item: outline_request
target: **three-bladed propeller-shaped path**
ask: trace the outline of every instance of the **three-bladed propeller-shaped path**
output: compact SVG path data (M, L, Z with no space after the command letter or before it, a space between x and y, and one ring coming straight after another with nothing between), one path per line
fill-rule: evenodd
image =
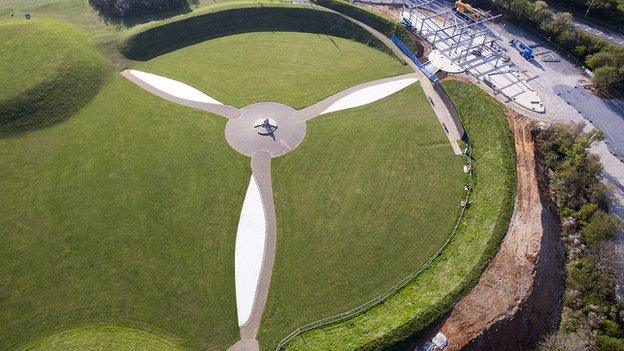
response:
M238 152L251 157L252 173L243 204L238 226L235 249L235 275L237 314L241 339L228 350L258 350L259 346L256 338L267 297L275 257L276 241L276 220L271 177L271 158L287 153L297 147L303 140L306 130L305 121L319 115L362 106L384 98L418 81L417 74L409 74L372 81L349 88L301 110L296 110L286 105L273 102L260 102L239 109L222 103L197 89L179 81L149 73L133 70L126 70L121 74L141 87L167 100L220 115L228 119L225 130L226 141ZM271 136L259 134L254 127L260 118L270 118L277 124L277 128Z

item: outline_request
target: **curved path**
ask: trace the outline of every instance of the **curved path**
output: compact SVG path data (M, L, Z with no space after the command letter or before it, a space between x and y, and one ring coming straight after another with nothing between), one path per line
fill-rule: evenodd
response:
M273 102L262 102L251 104L240 109L224 104L193 87L179 81L149 73L135 70L125 70L122 75L139 86L169 101L220 115L228 119L225 130L225 137L230 146L242 154L250 156L252 173L242 208L237 231L235 254L235 275L237 314L241 339L227 350L232 351L255 351L260 349L256 338L267 299L275 259L276 243L276 219L271 176L271 158L282 155L295 149L303 140L306 130L305 121L319 115L362 106L384 98L403 89L419 80L418 74L410 74L376 80L346 89L302 110L296 110L286 105ZM278 125L276 130L269 135L259 134L255 128L256 121L270 118Z
M256 351L260 349L256 338L268 295L276 248L276 221L271 178L270 159L291 151L301 143L306 133L305 121L320 115L365 105L384 98L418 81L429 99L455 154L462 154L458 141L463 135L463 129L454 111L440 93L410 59L386 36L363 23L336 12L341 16L363 27L393 50L398 57L411 66L415 73L372 81L346 89L302 110L295 110L288 106L272 102L260 102L239 109L222 103L187 84L153 74L134 70L124 70L122 75L139 86L166 100L219 115L228 119L225 131L226 140L236 151L251 157L252 175L245 199L237 233L235 261L237 308L241 339L227 351ZM271 136L257 134L253 127L256 120L270 117L277 122L278 128Z

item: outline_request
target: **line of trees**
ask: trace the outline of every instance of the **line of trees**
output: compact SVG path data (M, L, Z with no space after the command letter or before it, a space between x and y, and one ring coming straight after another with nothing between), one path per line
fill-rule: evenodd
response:
M588 151L593 143L603 138L602 132L595 130L585 133L583 124L571 125L556 124L540 132L536 138L541 161L549 168L551 193L560 212L563 241L566 249L566 286L562 319L559 330L542 341L538 347L538 351L624 351L624 303L617 300L617 285L624 280L624 246L614 240L617 232L623 228L620 218L609 212L606 187L600 178L602 166L598 157Z
M472 0L475 4L481 7L492 8L505 14L512 20L526 27L538 30L545 36L575 56L593 71L594 75L592 79L597 88L606 91L612 89L624 89L624 46L614 45L596 36L577 30L572 22L572 15L568 13L554 13L545 1L517 0Z
M588 17L598 19L601 21L619 28L624 28L624 0L549 0L551 1L565 7L584 14L588 14Z

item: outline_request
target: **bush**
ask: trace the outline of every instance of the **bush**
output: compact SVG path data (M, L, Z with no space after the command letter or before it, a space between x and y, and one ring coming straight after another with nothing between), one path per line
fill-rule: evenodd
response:
M576 333L566 333L559 332L546 336L538 345L536 351L590 351L590 342L588 337L586 334Z
M327 11L308 8L292 7L249 7L230 9L188 18L158 26L135 34L131 36L121 44L120 51L127 57L134 60L148 60L159 55L207 40L228 35L249 32L272 31L287 31L317 33L336 36L354 40L368 45L379 50L392 54L389 48L367 31L356 24L336 14Z
M124 18L139 15L145 15L156 14L172 10L189 8L191 4L196 2L196 0L89 0L90 4L104 15L116 18Z
M583 237L588 244L595 244L601 241L613 239L622 226L621 221L616 215L610 214L598 209L592 216L589 222L582 228Z
M596 342L598 347L598 351L624 351L624 339L615 338L603 335L597 337Z
M618 84L622 79L619 73L617 68L612 66L603 66L594 70L594 76L592 77L592 81L596 86L599 90L605 90Z
M618 324L610 320L605 320L602 325L602 331L606 336L618 338L623 336L621 328Z

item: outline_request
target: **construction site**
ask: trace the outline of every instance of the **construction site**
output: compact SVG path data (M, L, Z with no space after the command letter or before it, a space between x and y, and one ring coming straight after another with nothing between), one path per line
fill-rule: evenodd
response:
M405 27L427 41L431 48L425 64L428 75L434 75L440 71L456 74L466 73L475 77L491 88L497 94L502 94L507 100L536 113L544 113L546 109L542 99L530 84L530 77L514 63L502 42L501 35L493 30L490 25L500 16L477 8L457 0L454 8L450 9L447 4L434 0L405 0L400 11L400 16ZM514 48L527 60L534 60L533 49L519 40L508 43ZM397 3L383 2L388 5L400 5Z

